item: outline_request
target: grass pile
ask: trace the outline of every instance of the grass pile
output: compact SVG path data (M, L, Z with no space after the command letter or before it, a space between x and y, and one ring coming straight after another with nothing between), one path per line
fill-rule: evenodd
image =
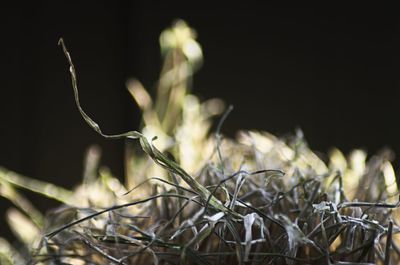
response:
M80 106L75 66L62 39L60 44L68 61L77 108L88 125L104 137L112 139L134 139L126 147L126 183L121 182L106 169L99 166L100 150L92 146L87 153L83 182L72 191L23 176L0 167L0 195L10 200L16 206L7 212L6 217L13 232L24 246L17 249L5 240L0 238L0 264L253 264L400 264L399 210L399 194L392 165L393 155L388 149L370 157L362 150L355 150L347 156L335 149L323 159L310 150L300 130L290 137L278 138L266 132L254 131L240 131L236 139L224 138L219 131L232 108L226 108L221 100L213 99L203 102L189 92L193 74L202 65L202 49L196 41L196 33L182 21L178 21L160 35L160 45L164 60L154 100L138 80L127 81L128 90L143 112L142 130L107 136ZM62 206L43 215L20 192L21 187L62 202ZM215 115L222 115L214 133L209 133ZM142 151L136 149L139 140Z

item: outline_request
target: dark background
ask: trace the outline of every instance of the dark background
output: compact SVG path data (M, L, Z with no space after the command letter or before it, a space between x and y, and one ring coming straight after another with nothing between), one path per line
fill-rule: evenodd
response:
M128 77L137 77L148 88L153 89L161 64L158 42L158 34L176 18L183 18L196 29L205 57L204 68L195 76L194 93L205 99L218 96L236 108L224 125L223 131L232 137L239 128L266 130L279 135L291 132L298 126L303 130L311 148L326 153L333 145L347 152L353 148L363 148L372 154L387 145L400 155L399 97L399 52L400 46L399 17L397 9L372 7L366 10L342 8L277 8L256 4L218 7L192 4L181 7L144 1L122 1L54 1L17 4L2 8L1 25L1 105L0 165L28 176L53 182L68 187L76 185L81 179L84 150L91 144L99 144L103 150L103 162L118 176L123 177L123 141L105 141L84 123L74 104L67 63L57 43L61 36L65 39L77 68L82 104L87 112L97 121L107 133L115 133L138 128L140 114L124 85ZM56 204L30 194L44 208ZM2 220L4 211L10 205L0 197Z

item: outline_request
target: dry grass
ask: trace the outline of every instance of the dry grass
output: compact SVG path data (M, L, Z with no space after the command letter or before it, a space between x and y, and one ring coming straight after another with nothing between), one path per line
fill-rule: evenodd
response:
M60 44L68 60L77 107L88 125L104 137L114 139L125 138L138 140L144 152L137 152L133 146L127 146L126 167L126 183L121 183L107 171L98 167L100 152L95 146L88 150L83 182L73 191L24 177L5 169L0 169L0 195L14 203L16 207L7 213L7 219L17 238L27 247L19 250L0 238L0 264L255 264L400 264L399 212L398 191L389 151L384 151L369 158L362 150L355 150L346 157L338 150L332 150L325 162L309 149L300 130L292 137L282 139L265 132L241 131L236 139L226 139L219 132L231 108L221 118L215 133L209 133L213 116L222 114L224 107L222 101L215 99L203 102L189 93L192 75L202 62L201 48L195 39L195 32L182 21L177 21L173 26L162 33L160 40L164 61L154 102L139 81L132 80L127 83L128 88L143 113L143 124L141 132L130 132L117 135L104 135L99 126L82 109L79 100L76 72L71 57L62 40ZM44 216L20 193L19 188L28 189L59 201L63 205Z

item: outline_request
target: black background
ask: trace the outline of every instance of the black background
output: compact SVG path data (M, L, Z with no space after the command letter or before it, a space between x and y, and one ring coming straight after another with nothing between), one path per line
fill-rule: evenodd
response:
M399 53L400 45L399 16L396 9L371 7L364 10L344 8L279 8L257 4L220 6L189 4L182 6L145 1L64 1L50 1L18 4L2 8L1 25L1 105L0 165L28 176L53 182L71 188L81 180L82 162L85 149L92 144L99 144L103 150L102 164L107 165L119 177L123 177L123 141L106 141L87 126L80 116L74 104L67 63L56 41L63 36L73 57L78 74L82 105L107 133L115 133L138 128L140 113L125 88L126 78L135 77L142 81L147 88L153 89L161 64L158 42L159 33L176 18L183 18L196 29L205 57L204 68L195 76L194 93L205 99L218 96L236 108L224 124L223 132L231 136L240 128L266 130L279 135L291 132L298 126L302 129L312 149L326 153L333 145L347 152L354 148L363 148L372 154L387 145L400 155L399 97ZM56 204L29 194L43 209ZM10 205L0 197L2 220L4 211Z

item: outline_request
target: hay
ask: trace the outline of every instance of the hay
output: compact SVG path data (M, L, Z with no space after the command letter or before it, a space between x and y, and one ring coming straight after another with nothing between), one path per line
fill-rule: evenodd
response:
M138 81L127 82L129 90L143 112L143 130L114 135L104 134L99 125L89 117L80 105L75 67L62 39L60 44L68 61L76 103L81 115L91 128L105 138L139 140L143 152L137 152L128 144L126 163L127 168L126 183L121 183L105 169L98 169L99 149L94 147L88 154L84 182L71 192L50 184L31 180L5 169L0 169L0 194L10 200L20 209L30 208L23 213L15 209L10 217L10 224L29 249L29 254L19 253L4 241L0 239L0 257L3 264L26 262L32 264L296 264L400 264L398 191L391 163L392 154L387 150L367 159L363 150L356 150L346 157L338 150L333 150L325 162L309 149L301 131L286 139L276 137L265 132L241 131L236 139L225 139L219 131L232 108L228 108L220 120L215 134L209 134L213 116L221 114L224 107L220 100L212 100L202 103L189 93L192 75L202 62L201 46L195 41L195 32L182 21L177 21L173 26L162 33L160 40L164 62L158 85L157 95L154 101ZM25 188L60 201L65 204L42 217L16 188ZM16 219L31 223L34 236L24 239L24 227L16 226Z

